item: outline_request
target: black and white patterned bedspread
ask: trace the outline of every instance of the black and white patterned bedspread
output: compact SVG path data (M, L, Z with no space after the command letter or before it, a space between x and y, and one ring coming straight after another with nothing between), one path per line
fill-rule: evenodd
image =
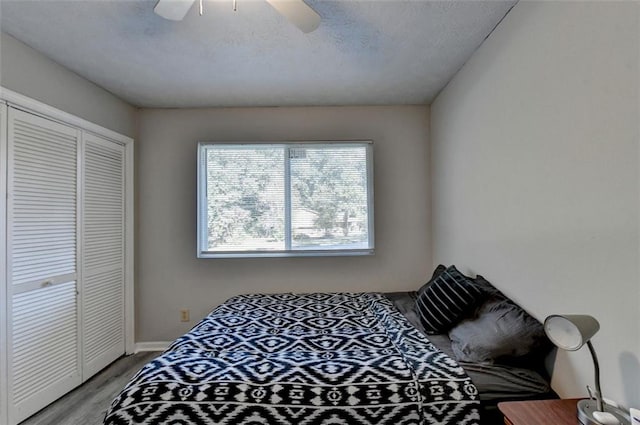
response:
M448 424L462 425L479 423L479 401L476 389L462 368L453 360L436 348L400 314L385 296L375 293L314 293L310 294L258 294L233 297L215 310L188 333L175 341L165 353L145 366L115 399L106 415L105 424L392 424Z

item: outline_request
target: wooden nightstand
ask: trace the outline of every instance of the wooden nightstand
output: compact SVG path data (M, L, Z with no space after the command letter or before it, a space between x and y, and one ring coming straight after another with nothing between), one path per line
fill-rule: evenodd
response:
M575 425L578 423L576 406L579 399L557 399L553 400L519 401L497 403L500 411L504 416L504 421L505 425Z

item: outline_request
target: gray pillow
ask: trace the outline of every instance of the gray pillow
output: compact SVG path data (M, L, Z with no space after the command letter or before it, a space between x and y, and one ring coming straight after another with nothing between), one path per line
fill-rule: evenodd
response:
M510 300L496 297L484 303L473 318L462 321L449 332L455 357L460 361L479 363L518 363L518 359L529 364L529 358L548 346L548 340L544 332L543 325Z
M481 275L477 275L475 279L473 279L474 284L481 288L486 294L488 299L494 298L495 299L506 300L510 300L505 295Z

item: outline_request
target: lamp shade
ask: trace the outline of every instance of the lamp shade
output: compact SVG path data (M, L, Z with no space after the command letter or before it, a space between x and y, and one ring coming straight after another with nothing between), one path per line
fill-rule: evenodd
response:
M545 333L556 346L562 349L570 351L575 351L579 349L596 334L600 327L598 322L594 317L587 315L551 315L546 318L544 322Z

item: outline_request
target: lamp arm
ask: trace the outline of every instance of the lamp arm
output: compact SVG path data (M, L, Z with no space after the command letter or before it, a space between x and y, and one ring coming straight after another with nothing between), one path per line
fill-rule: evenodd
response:
M587 341L587 345L591 354L594 363L595 377L596 395L597 411L603 412L604 410L603 405L601 388L600 381L600 373L599 364L596 353L593 346L590 341Z

